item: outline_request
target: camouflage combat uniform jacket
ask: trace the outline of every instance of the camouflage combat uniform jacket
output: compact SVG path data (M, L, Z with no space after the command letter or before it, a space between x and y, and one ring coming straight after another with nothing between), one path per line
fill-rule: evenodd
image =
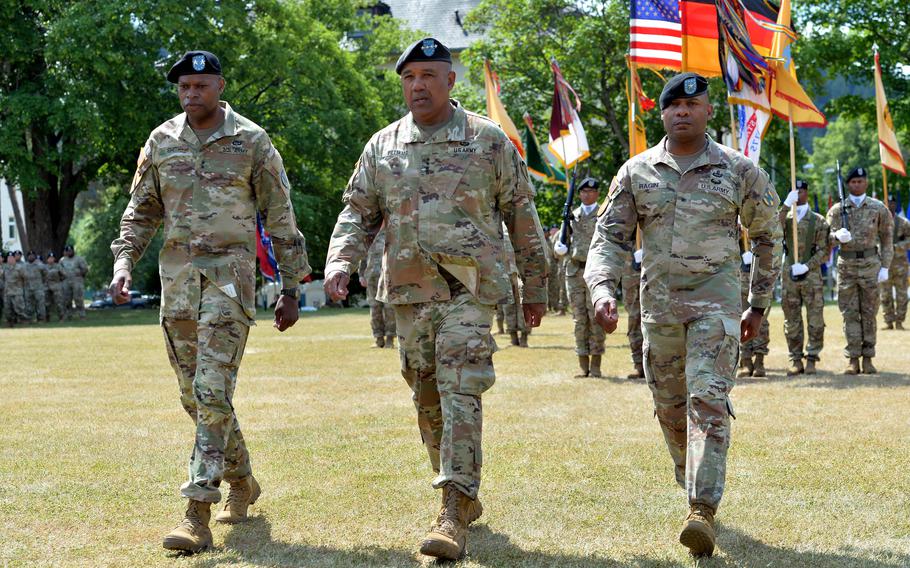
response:
M830 226L830 242L840 247L838 266L847 263L855 266L860 270L877 269L881 267L889 267L893 258L893 220L889 209L880 201L867 195L858 208L849 198L845 198L844 203L837 203L827 212L827 220ZM833 234L843 227L841 212L843 205L846 209L851 239L848 243L840 243Z
M270 232L282 279L286 287L293 287L309 273L304 238L297 228L290 198L290 185L279 154L262 128L232 110L227 103L221 102L225 112L224 124L205 141L198 140L184 113L162 124L152 132L140 155L131 190L131 199L121 221L120 236L111 245L115 260L114 269L133 269L160 225L164 222L164 241L159 258L162 287L161 318L197 320L203 276L215 284L228 296L240 303L251 324L255 313L254 290L257 229L256 218L258 213L266 230Z
M642 321L652 323L687 323L708 315L736 316L741 313L739 231L737 221L739 216L753 241L753 254L750 305L761 308L770 307L774 283L779 273L782 230L777 216L779 199L765 172L740 153L716 143L708 137L706 151L681 175L666 147L666 136L661 143L627 161L620 169L611 185L607 199L601 207L595 236L589 252L585 278L592 291L594 302L615 296L629 252L634 248L636 223L641 226L643 249L641 284Z
M523 160L503 132L492 121L466 110L453 100L456 108L449 122L426 139L409 114L376 133L366 145L342 198L345 206L336 224L327 255L326 276L336 271L353 272L366 252L365 234L376 230L385 219L386 229L385 266L380 278L378 300L393 304L412 304L450 299L450 287L439 267L454 277L482 304L505 304L514 301L502 231L503 222L511 237L523 283L521 303L547 303L545 241L533 201L533 192Z

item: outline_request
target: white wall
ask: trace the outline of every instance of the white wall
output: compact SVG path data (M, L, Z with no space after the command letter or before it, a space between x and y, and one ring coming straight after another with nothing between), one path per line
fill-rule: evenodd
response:
M0 247L4 250L22 250L15 222L14 212L5 180L0 179ZM23 211L22 196L20 191L16 189L16 197L21 214Z

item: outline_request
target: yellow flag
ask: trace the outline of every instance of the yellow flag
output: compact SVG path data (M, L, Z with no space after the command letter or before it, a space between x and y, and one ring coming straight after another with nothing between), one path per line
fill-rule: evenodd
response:
M641 113L654 107L654 102L643 93L635 64L630 63L629 56L625 56L630 69L630 89L627 89L628 110L627 115L627 122L629 141L629 152L630 158L648 149L648 144L643 119Z
M501 127L507 136L515 146L522 157L525 157L525 150L522 144L520 135L512 120L507 113L499 97L499 82L490 69L489 62L485 60L484 65L484 78L487 109L487 116Z
M781 0L776 29L769 58L771 64L772 84L769 92L772 112L784 119L792 118L794 125L808 127L823 127L827 125L826 117L820 112L797 80L795 66L791 54L791 44L796 38L791 29L791 13L790 0Z
M903 176L907 176L904 162L894 129L892 118L889 110L881 76L881 71L878 52L876 51L874 56L875 64L876 111L877 117L878 133L881 162L884 167Z

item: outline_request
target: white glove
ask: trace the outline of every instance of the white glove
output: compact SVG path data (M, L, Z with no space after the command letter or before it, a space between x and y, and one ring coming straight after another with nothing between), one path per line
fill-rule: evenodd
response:
M847 243L852 240L852 236L849 230L845 228L842 228L834 233L835 238L841 243Z
M791 267L791 272L792 276L796 277L805 274L809 271L809 267L807 265L799 263L794 263Z
M783 203L785 207L790 208L797 203L798 197L798 190L791 190L788 194Z
M751 265L751 264L753 260L753 254L751 251L747 251L742 254L742 258L743 264L747 265Z
M634 261L639 264L641 264L643 257L643 250L641 249L637 249L633 254Z
M568 247L561 242L557 242L554 248L554 251L557 256L565 256L568 252Z
M882 283L888 280L889 277L888 272L888 268L882 267L879 271L877 279L878 283Z

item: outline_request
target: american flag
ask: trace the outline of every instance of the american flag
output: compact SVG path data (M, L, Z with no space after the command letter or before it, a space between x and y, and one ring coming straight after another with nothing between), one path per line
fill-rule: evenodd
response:
M645 66L676 69L681 69L682 59L682 36L679 0L631 0L630 23L630 62Z

